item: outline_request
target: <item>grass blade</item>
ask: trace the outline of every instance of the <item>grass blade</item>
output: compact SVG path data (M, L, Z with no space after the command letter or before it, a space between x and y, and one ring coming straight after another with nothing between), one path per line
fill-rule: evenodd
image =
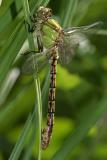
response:
M24 155L23 160L27 160L31 159L32 155L32 151L35 143L36 132L37 128L37 109L35 112L35 109L33 115L34 113L34 115L32 123L32 133L30 137L30 139L28 143L26 149L25 147L26 150Z
M23 117L24 113L25 115L25 111L26 109L26 113L27 113L32 110L32 107L30 109L29 106L34 106L34 93L33 86L32 84L28 84L27 86L21 88L21 89L22 90L17 92L17 96L12 100L7 102L6 105L3 106L0 112L0 132L3 134L12 128L20 117ZM26 98L26 103L24 99ZM22 104L23 104L23 106L19 105ZM30 94L32 91L32 95Z
M40 5L47 6L50 1L51 0L44 0L40 3L42 4Z
M21 152L25 144L25 139L27 138L29 131L31 127L32 121L34 115L32 114L33 115L30 114L26 122L20 137L19 138L10 156L9 160L18 160Z
M75 20L73 22L74 25L78 25L84 18L88 11L88 8L92 5L93 1L94 0L89 0L91 1L87 1L87 4L85 1L81 1L79 4L77 14L77 18L75 18ZM85 6L84 4L85 2ZM83 6L84 6L84 7L83 8Z
M0 85L1 87L3 80L5 79L6 73L7 75L9 68L10 70L10 67L12 64L15 58L23 43L25 39L26 35L24 28L23 26L22 28L22 23L20 23L15 30L7 42L7 43L1 52L2 52L2 57L0 58L4 60L2 62L1 60L0 67ZM23 36L20 36L21 35Z
M38 146L38 160L42 159L41 158L41 128L42 108L41 94L40 83L39 78L37 74L38 73L34 73L33 78L34 76L34 81L36 93L37 97L36 96L37 100L37 104L38 116L38 137L39 141ZM24 0L23 1L23 7L24 11L25 19L30 25L31 27L30 16L31 14L30 13L28 1ZM29 46L30 50L35 50L35 47L33 38L32 34L28 32L28 38ZM35 60L33 54L32 56L32 62L35 70L37 70L38 66L37 68L37 61L35 65ZM36 105L35 106L36 108Z
M31 138L31 139L27 148L24 158L24 160L29 160L31 156L32 152L32 148L33 148L35 141L35 137L37 136L35 136L37 128L37 122L38 124L37 119L37 103L35 109L36 109L35 114L36 112L35 118L33 124L34 122L33 126L34 124L33 128L33 132ZM42 95L43 99L42 97L43 108L45 106L44 103L45 105L46 97L48 92L50 77L50 72L49 70L45 79L45 82L42 89Z
M8 0L10 1L3 0L5 1L1 1L1 5L0 8L1 6L0 11L0 18L4 15L9 8L9 7L12 3L14 0Z
M65 13L63 18L64 20L62 23L62 25L65 29L65 27L70 25L71 26L72 21L74 14L75 14L78 2L78 0L70 0L68 3L67 11L65 11L66 15Z
M19 76L20 72L17 68L15 68L11 70L7 76L4 82L0 91L0 107L6 100L6 99L10 92L16 81Z

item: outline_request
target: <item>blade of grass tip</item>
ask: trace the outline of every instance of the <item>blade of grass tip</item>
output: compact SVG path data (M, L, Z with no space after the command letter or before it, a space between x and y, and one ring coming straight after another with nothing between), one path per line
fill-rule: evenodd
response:
M62 25L64 28L69 25L71 26L72 21L73 17L75 14L78 2L78 0L69 0L67 10L65 11L66 13L64 15Z
M39 78L37 74L37 72L35 72L33 76L34 78L35 88L37 97L37 101L38 115L38 128L39 126L38 131L39 132L38 135L39 142L38 145L38 160L42 159L41 158L41 122L42 118L41 120L42 114L42 107L41 94L40 83ZM30 25L31 26L30 16L31 14L30 15L29 5L27 0L23 0L22 3L23 1L23 7L25 18L25 19ZM31 50L35 50L34 40L32 34L28 32L28 37L29 47ZM33 54L32 56L32 60L34 69L37 71L37 61L35 65L35 60ZM35 106L36 108L36 105Z
M21 152L25 144L25 141L31 128L32 121L34 114L30 115L32 114L29 115L24 127L20 136L11 154L9 160L18 160Z
M81 120L80 124L74 131L66 140L62 146L53 157L52 160L60 160L58 159L64 160L70 155L73 149L77 146L87 133L89 130L97 121L107 110L107 95L105 95L96 105L92 105L91 107L89 106L81 117L82 117Z

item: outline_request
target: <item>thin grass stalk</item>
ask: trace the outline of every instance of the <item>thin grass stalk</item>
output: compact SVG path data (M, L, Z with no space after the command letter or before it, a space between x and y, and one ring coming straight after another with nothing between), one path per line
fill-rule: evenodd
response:
M73 17L75 14L78 2L78 0L69 0L68 4L67 7L68 5L67 9L66 14L65 13L63 19L65 20L62 22L62 26L65 28L65 27L70 25L70 27L73 19Z
M35 87L37 99L36 98L37 102L38 118L38 129L39 127L38 132L38 140L39 138L38 147L38 160L42 159L41 158L41 128L42 112L42 107L41 94L40 83L39 78L37 72L36 72L33 74ZM31 27L30 14L29 5L27 0L23 0L22 3L23 1L23 6L25 18L25 22L26 20L30 25ZM28 32L28 38L29 46L30 50L34 50L35 52L35 47L33 38L32 34ZM37 61L35 64L35 60L33 54L32 56L32 60L34 69L37 71L38 66L37 65ZM35 106L36 108L36 105Z
M9 160L18 160L22 150L25 144L25 139L27 138L29 131L31 128L32 120L34 116L34 114L31 115L30 113L23 129L17 142L14 148L11 153L10 158L9 156Z
M35 125L39 122L38 121L36 117L37 115L37 104L36 102L36 106L31 116L31 113L30 113L27 119L24 127L21 133L19 138L18 139L17 144L16 142L15 146L12 151L10 156L9 160L18 160L23 149L25 144L25 140L27 137L31 129L32 125L33 122L33 132L30 142L29 142L27 150L23 159L24 160L29 160L29 158L31 155L32 150L34 143L34 142L36 135L33 134L36 134L37 125ZM50 71L48 71L45 81L44 85L43 86L42 91L43 103L44 105L44 101L45 101L48 90L49 85ZM36 119L36 121L34 120Z

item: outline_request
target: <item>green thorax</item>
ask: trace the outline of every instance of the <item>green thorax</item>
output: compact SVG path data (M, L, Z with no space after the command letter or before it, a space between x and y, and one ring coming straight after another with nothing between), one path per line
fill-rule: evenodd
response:
M58 38L59 34L59 33L52 28L46 24L44 25L43 26L42 31L43 39L43 43L44 47L48 48L52 47L56 39ZM50 19L48 20L51 25L55 27L59 27L59 24L57 23L58 22L53 19Z

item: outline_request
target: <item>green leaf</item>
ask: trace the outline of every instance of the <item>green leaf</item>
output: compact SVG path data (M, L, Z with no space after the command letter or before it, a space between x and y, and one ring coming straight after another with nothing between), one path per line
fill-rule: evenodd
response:
M12 64L22 45L25 39L26 35L24 28L23 26L22 28L22 23L19 23L19 24L14 31L8 41L6 45L5 43L5 47L2 49L1 53L2 51L2 57L0 58L4 60L2 62L1 60L0 67L0 86L1 86L4 79L10 68L10 67Z
M6 1L8 0L3 0L1 5L0 8L0 18L4 15L9 8L12 3L14 0L10 0Z
M3 133L8 132L8 130L12 128L18 119L27 113L27 112L31 111L32 108L34 104L34 94L33 85L31 84L29 84L25 87L21 87L19 91L17 92L17 96L12 99L11 101L7 102L1 110L0 113L0 132ZM25 100L26 98L26 102ZM30 94L31 93L33 94ZM29 107L30 106L32 107ZM26 113L25 112L26 110Z
M12 152L9 160L14 160L19 159L20 154L23 148L24 148L24 143L25 145L24 140L25 137L25 140L29 132L27 133L28 130L30 130L30 127L32 123L32 119L35 123L33 128L34 130L32 134L31 141L28 143L33 144L27 148L27 152L28 151L25 156L26 157L28 153L28 156L32 155L31 154L32 146L34 143L34 139L36 134L37 128L37 122L38 124L37 115L37 104L35 104L35 109L32 114L32 117L30 114L27 120L24 128L23 129L22 133L21 133L19 138ZM46 92L48 92L49 78L50 74L49 71L46 77L45 83L42 90L43 104L45 103L46 95L47 95ZM8 113L8 111L6 115L5 113L6 117L5 115L4 120L8 115L9 117ZM35 121L33 120L35 117ZM10 111L9 107L8 108ZM25 130L25 134L24 132ZM22 98L22 95L21 96ZM14 105L13 106L14 108Z

